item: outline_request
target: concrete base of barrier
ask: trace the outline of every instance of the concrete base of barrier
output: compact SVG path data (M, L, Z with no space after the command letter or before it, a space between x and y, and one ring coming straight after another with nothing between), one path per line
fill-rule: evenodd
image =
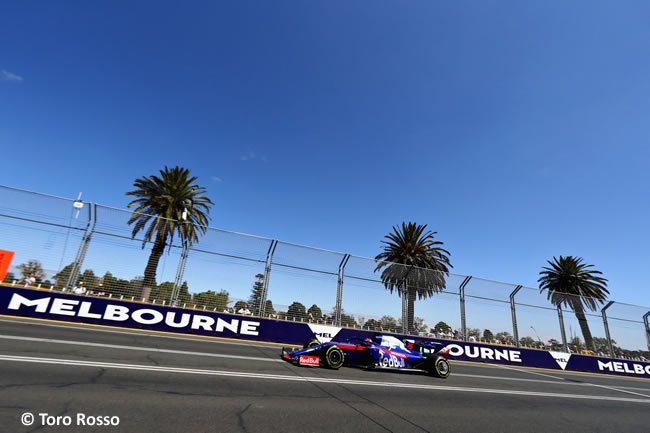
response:
M249 340L301 345L310 338L317 338L322 341L339 340L344 341L353 337L369 338L376 333L371 331L314 324L293 322L198 310L193 310L139 303L99 297L78 295L2 285L0 289L0 314L5 315L30 317L62 321L187 334L236 338ZM450 349L451 358L466 361L513 365L569 371L576 371L650 378L650 363L548 351L418 337L407 337L419 341L435 341L443 344ZM406 336L395 335L401 339Z

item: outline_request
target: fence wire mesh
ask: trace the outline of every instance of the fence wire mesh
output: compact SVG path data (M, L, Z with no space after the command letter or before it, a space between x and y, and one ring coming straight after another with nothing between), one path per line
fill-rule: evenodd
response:
M150 261L155 237L144 239L144 230L134 233L132 220L147 216L126 210L4 186L0 186L0 248L16 253L5 283L30 285L55 290L73 290L85 294L238 314L247 314L285 320L334 324L341 326L424 335L468 341L477 341L636 359L650 359L650 332L644 319L650 311L649 307L607 301L596 303L596 311L586 307L582 316L571 305L588 303L569 296L560 306L552 304L547 293L537 289L456 274L448 274L331 251L208 227L195 245L184 245L180 238L169 239L155 269L155 282L148 292L145 288L145 269ZM29 272L38 274L34 281L24 280ZM185 223L169 220L170 225ZM415 293L412 299L404 293Z

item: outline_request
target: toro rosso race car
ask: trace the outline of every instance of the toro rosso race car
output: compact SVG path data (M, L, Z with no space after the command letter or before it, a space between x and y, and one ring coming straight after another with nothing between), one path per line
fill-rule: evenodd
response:
M304 343L303 349L294 351L283 347L281 357L285 360L299 366L313 366L337 369L344 365L373 369L389 369L394 370L409 369L422 370L436 377L447 378L451 370L447 358L450 349L441 348L442 344L438 343L417 343L412 340L400 340L394 336L384 335L376 335L371 338L363 339L357 338L342 342L333 341L322 343L315 339L311 339Z

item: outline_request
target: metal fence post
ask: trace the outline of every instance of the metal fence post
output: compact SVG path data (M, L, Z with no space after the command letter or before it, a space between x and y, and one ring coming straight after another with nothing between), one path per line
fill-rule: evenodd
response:
M262 292L260 300L260 305L258 309L260 317L264 317L265 313L266 299L267 299L269 282L271 271L272 259L277 246L278 242L277 240L272 240L268 250L265 265L264 278Z
M610 353L610 357L614 357L615 356L611 337L608 325L607 317L606 312L607 308L608 308L616 302L614 301L610 301L601 311L602 316L607 340Z
M71 272L66 283L66 288L70 288L76 285L78 276L81 270L89 244L97 223L97 215L96 204L88 203L88 222L83 234L81 242L75 258ZM93 214L90 207L94 207L94 219L92 218ZM79 203L77 200L75 203ZM92 228L91 225L91 220L92 222Z
M646 335L648 348L650 351L650 326L649 321L650 311L643 316L643 322L644 320Z
M524 286L519 285L510 293L510 302L512 319L513 331L513 336L516 346L516 347L520 347L517 321L516 314L515 300L514 298L518 291Z
M181 257L177 266L177 271L172 292L170 299L170 305L175 306L177 302L180 295L180 290L189 253L189 246L185 244L182 247Z
M410 329L408 329L408 280L404 280L404 289L402 293L401 299L402 305L402 316L401 320L402 324L402 333L409 335L410 333Z
M561 306L559 305L557 308L561 334L563 347L564 351L568 353L569 352L568 347L566 336L565 328Z
M335 326L341 326L342 295L343 286L344 282L344 273L345 267L350 258L350 254L345 254L339 266L338 271L338 278L336 299L335 312Z
M469 282L472 278L472 276L467 276L459 286L460 298L461 327L462 337L463 342L468 340L467 335L466 315L465 308L465 288Z

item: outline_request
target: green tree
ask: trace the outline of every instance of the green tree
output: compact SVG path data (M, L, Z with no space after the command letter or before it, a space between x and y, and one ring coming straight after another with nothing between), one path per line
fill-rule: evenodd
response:
M584 346L582 341L581 340L578 336L573 336L575 337L571 338L568 344L570 349L577 353L580 353L582 349L583 351Z
M521 338L520 337L519 341L522 346L526 346L531 347L535 345L535 341L532 337L526 336Z
M227 305L229 301L229 292L228 292L224 290L220 290L216 295L215 304L216 311L221 312L225 311L227 307Z
M113 276L110 272L106 272L101 279L101 290L114 296L127 295L127 289L129 285L129 281L123 279L119 279ZM132 295L128 295L129 297Z
M83 282L84 286L89 290L96 290L99 286L100 281L91 269L86 269L81 275L78 282Z
M573 310L579 323L586 345L590 349L595 350L593 339L585 315L585 309L596 311L598 304L603 304L609 294L607 287L607 280L601 276L602 272L590 269L594 266L583 263L583 258L570 256L560 256L559 259L553 257L553 261L548 261L549 267L543 267L538 280L540 291L547 290L547 297L556 307L567 307Z
M434 328L436 332L442 332L447 333L451 328L447 323L443 321L439 321L435 326Z
M307 317L306 312L304 305L298 302L293 302L288 308L287 313L287 317L286 315L287 320L292 320L299 321L303 320Z
M150 294L150 298L156 300L157 303L162 303L163 300L167 303L171 302L171 297L173 292L174 286L174 282L167 281L160 284L153 288Z
M323 315L321 309L315 304L314 304L308 309L307 313L314 321L318 321L321 320Z
M118 279L114 277L110 271L107 271L101 278L101 284L105 287L110 285L111 286L115 285Z
M390 331L400 333L402 332L402 327L398 324L396 319L394 317L387 315L383 315L379 320L385 332L386 331Z
M265 307L265 314L269 316L275 315L276 313L271 300L266 300Z
M485 329L483 333L483 338L489 342L493 340L494 338L494 336L490 329Z
M144 231L142 248L154 239L150 255L144 271L144 277L141 289L143 298L148 299L152 289L156 284L156 274L159 261L166 247L173 244L174 235L178 235L183 246L188 248L198 241L199 235L206 232L210 207L213 203L209 198L203 195L207 191L193 182L198 178L190 176L189 170L177 166L170 169L166 166L160 173L160 177L153 175L136 179L133 184L136 189L125 194L136 198L126 206L136 208L128 221L129 225L134 224L131 237L135 238L140 231Z
M369 319L361 326L365 329L376 330L378 330L380 326L381 325L383 329L383 326L380 321L373 319Z
M414 332L418 333L422 332L426 332L427 326L423 318L417 317L415 317L413 326Z
M16 278L13 272L7 272L7 273L3 281L3 282L8 283L12 283Z
M239 310L243 308L247 305L247 302L243 301L239 300L241 301L237 301L234 305L233 310L237 314ZM249 309L250 311L250 308Z
M75 264L71 263L67 265L53 277L56 281L55 286L56 289L61 290L66 286L68 278L71 276L73 265Z
M139 298L142 294L142 290L144 279L142 276L138 276L129 281L126 287L125 292L125 297L130 297Z
M260 273L255 275L256 280L253 284L252 291L248 301L250 311L255 315L259 315L259 308L263 294L264 282L264 275Z
M33 276L37 283L41 283L46 277L46 275L43 269L40 261L36 260L29 260L27 263L18 265L16 268L20 270L23 277Z
M345 327L347 327L354 328L359 326L353 316L342 313L341 316L341 325Z
M476 328L469 328L467 331L468 338L469 337L473 336L476 340L480 339L481 333L480 329Z
M555 351L563 350L562 349L563 347L561 343L555 339L549 339L548 342L549 347L550 345L550 350Z
M452 267L449 258L450 253L442 247L443 243L433 239L437 232L426 231L427 224L421 225L411 222L407 223L403 222L400 230L393 225L393 232L385 236L386 240L382 240L384 250L374 258L379 262L374 272L382 270L381 276L382 282L389 291L397 290L399 297L406 296L407 302L407 327L409 331L413 331L414 316L414 305L416 298L424 299L444 290L446 286L445 277L449 275L449 268Z
M595 348L595 352L604 353L608 353L610 352L609 348L609 344L606 338L598 337L593 337L593 340ZM614 346L616 345L616 341L612 338L612 345Z
M209 290L208 291L199 293L193 296L193 300L197 307L202 307L204 306L208 309L215 309L220 312L224 311L226 307L229 300L229 292L222 290L217 293L213 291Z
M189 288L186 280L181 285L179 289L178 298L178 304L181 306L185 304L189 304L191 301L191 296L189 292Z
M503 343L507 342L512 340L512 336L509 332L505 331L504 332L500 332L496 334L495 339Z

